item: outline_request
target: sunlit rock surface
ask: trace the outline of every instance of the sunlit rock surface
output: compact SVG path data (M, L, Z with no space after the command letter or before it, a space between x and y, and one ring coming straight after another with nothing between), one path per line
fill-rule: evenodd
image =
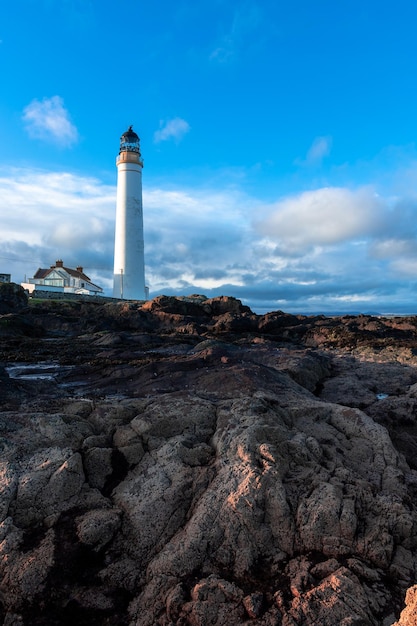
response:
M140 306L132 301L99 305L85 302L35 303L0 316L0 430L0 617L3 624L27 626L46 624L161 626L235 626L239 624L298 626L409 625L416 623L417 487L417 318L378 319L365 316L337 318L295 316L277 312L258 317L234 298L161 297Z

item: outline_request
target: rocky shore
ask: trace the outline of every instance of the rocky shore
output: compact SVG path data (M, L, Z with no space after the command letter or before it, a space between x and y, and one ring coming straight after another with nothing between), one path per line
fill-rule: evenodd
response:
M0 286L0 536L0 622L6 626L66 625L193 626L336 626L416 626L417 614L417 318L306 317L274 312L260 317L234 298L160 297L146 303L29 302L17 287Z

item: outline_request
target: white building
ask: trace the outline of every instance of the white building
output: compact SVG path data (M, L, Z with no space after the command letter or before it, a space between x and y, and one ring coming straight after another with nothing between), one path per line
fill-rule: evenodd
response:
M145 285L144 256L143 216L142 201L142 174L143 162L141 158L139 136L130 128L120 137L120 151L116 160L117 170L117 197L115 235L114 260L113 297L122 299L141 300L146 300L148 296Z
M31 293L36 289L38 290L91 295L101 294L104 290L90 281L92 280L83 272L83 268L79 266L75 269L64 267L62 260L57 260L55 265L53 265L48 269L39 268L36 272L33 278L31 278L25 283L20 284Z

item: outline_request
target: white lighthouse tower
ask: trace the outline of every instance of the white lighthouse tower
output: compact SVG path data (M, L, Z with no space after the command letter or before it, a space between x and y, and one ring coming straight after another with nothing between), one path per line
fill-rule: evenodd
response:
M130 128L121 136L119 154L116 160L117 170L117 198L115 236L113 297L125 299L142 300L147 299L144 272L144 247L143 224L142 195L142 174L143 162L141 158L139 136Z

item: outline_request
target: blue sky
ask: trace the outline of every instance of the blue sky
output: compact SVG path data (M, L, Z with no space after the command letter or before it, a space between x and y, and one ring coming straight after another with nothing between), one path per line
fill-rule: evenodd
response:
M10 272L15 283L62 258L67 266L82 265L91 278L110 292L112 271L116 173L115 162L121 133L132 123L140 138L145 165L143 179L146 275L151 294L235 295L256 311L416 313L417 267L417 107L416 40L417 5L409 1L367 0L294 0L285 3L274 0L154 0L16 0L0 4L0 272Z

